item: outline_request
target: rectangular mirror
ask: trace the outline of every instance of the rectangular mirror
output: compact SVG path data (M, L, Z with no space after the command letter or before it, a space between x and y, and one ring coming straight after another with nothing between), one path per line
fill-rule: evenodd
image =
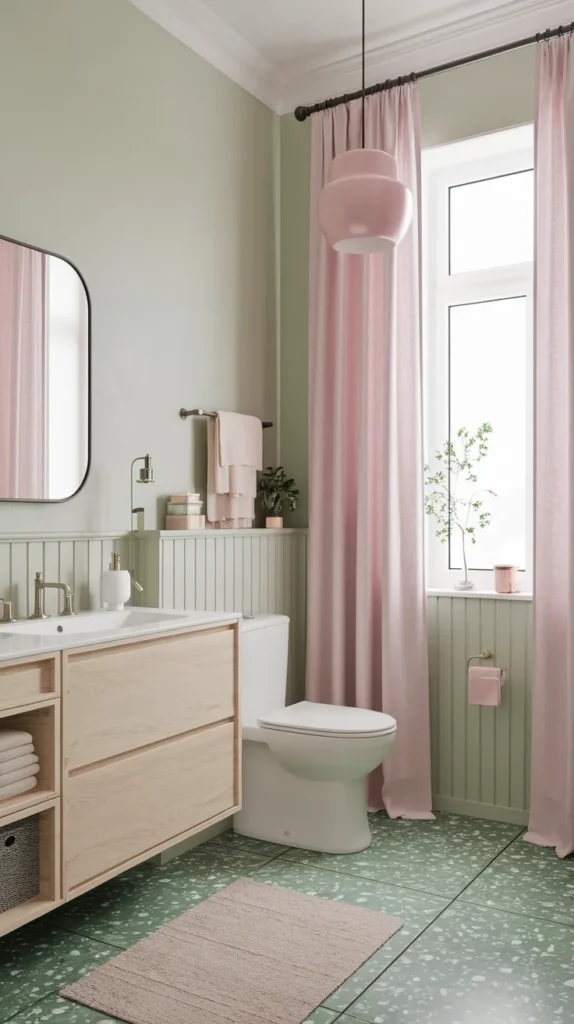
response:
M86 286L78 271L65 259L0 236L0 501L60 501L70 498L80 489L88 473L90 440L90 305Z

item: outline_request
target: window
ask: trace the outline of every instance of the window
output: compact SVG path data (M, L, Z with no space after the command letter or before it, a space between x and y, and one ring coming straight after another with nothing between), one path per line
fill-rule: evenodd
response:
M519 565L522 590L532 590L532 446L533 384L532 380L534 173L533 130L531 125L424 151L423 158L423 213L424 247L423 275L425 382L425 461L435 469L434 453L448 443L459 444L458 430L467 429L472 436L483 423L491 424L492 431L487 437L488 453L475 468L477 481L455 480L445 464L445 487L461 499L483 501L479 512L490 512L490 521L483 530L475 517L476 532L465 541L470 580L480 589L493 590L492 569L496 563ZM451 522L450 536L442 543L436 536L436 519L427 516L427 582L430 588L452 589L461 578L463 562L462 531Z

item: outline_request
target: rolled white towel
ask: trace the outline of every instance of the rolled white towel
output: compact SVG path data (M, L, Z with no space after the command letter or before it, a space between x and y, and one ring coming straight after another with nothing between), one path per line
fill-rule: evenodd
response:
M27 744L24 744L5 751L0 751L0 765L5 762L13 759L19 757L34 753L34 747L32 742Z
M32 753L24 756L15 758L9 761L0 763L0 785L4 776L39 763L39 757Z
M23 745L33 743L33 736L28 732L17 730L0 730L0 752L8 751Z
M37 785L37 778L33 777L34 778L25 779L0 789L0 802L10 798L33 790Z
M12 784L31 777L38 774L40 769L39 764L33 764L26 768L11 772L4 775L0 776L0 796L5 788L11 786Z

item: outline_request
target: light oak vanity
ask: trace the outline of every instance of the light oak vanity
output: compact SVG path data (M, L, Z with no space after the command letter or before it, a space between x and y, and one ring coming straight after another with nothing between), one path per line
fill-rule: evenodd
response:
M44 646L59 645L58 649L14 658L7 655L8 637L0 633L0 728L20 728L32 733L41 767L36 790L0 802L0 827L38 814L40 827L40 891L37 896L0 915L1 936L233 813L240 805L240 743L237 616L214 613L186 615L164 627L124 629L117 638L71 633L41 638ZM16 641L23 647L27 638L19 636Z

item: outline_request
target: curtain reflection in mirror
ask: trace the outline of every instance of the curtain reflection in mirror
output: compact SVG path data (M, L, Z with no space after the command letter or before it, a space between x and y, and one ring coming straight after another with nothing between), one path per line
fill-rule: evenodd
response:
M84 284L74 267L65 260L7 240L0 239L0 500L60 500L72 496L80 487L88 466L89 420L89 306Z
M18 499L47 498L47 486L45 437L46 401L46 257L43 253L0 239L0 496Z

